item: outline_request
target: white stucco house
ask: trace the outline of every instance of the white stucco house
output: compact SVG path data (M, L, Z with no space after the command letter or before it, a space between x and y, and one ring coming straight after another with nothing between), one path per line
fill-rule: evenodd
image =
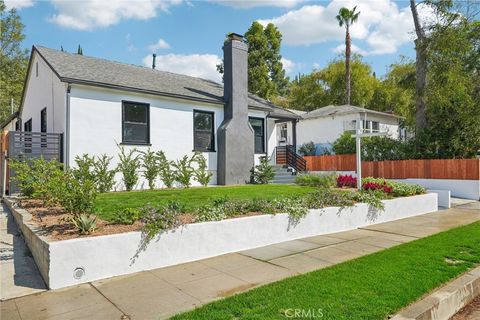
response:
M387 136L396 139L402 139L406 133L400 126L401 117L394 114L376 111L349 105L345 105L335 106L331 105L306 112L290 110L301 117L297 123L296 145L298 147L305 143L313 141L316 146L316 155L321 154L326 150L330 150L332 143L342 135L346 131L354 131L356 126L356 121L361 121L361 127L367 132L387 132ZM290 123L284 123L278 131L283 133L285 144L291 144L293 137L288 135L289 131Z
M292 123L300 118L297 114L278 107L267 101L247 92L247 45L240 36L234 34L224 47L225 63L224 86L208 80L80 55L33 45L18 120L17 127L24 131L55 133L63 134L63 161L67 167L74 165L74 158L83 154L96 155L106 154L113 157L112 166L117 165L118 143L128 148L162 150L171 161L200 150L208 161L208 168L213 174L212 184L242 184L248 180L251 168L261 155L272 155L278 142L278 121ZM117 173L117 191L122 189L121 176ZM146 182L142 179L136 188L146 188Z

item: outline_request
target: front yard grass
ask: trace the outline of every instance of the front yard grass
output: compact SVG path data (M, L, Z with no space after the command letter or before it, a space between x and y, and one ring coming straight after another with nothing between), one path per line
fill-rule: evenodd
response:
M295 309L304 310L305 314L314 312L319 319L369 319L384 319L438 287L480 263L480 222L454 229L354 260L271 284L219 301L208 304L193 311L176 316L174 319L280 319L292 318ZM321 308L321 317L318 315Z
M193 210L203 205L209 204L212 200L224 197L231 199L263 199L267 200L300 195L305 195L315 190L317 188L304 186L290 185L250 185L227 187L197 187L185 189L145 190L140 191L122 192L115 192L100 194L96 201L96 211L100 218L108 221L112 220L115 215L119 210L127 208L139 208L148 204L156 205L160 204L164 204L171 200L176 201L184 205L187 211Z

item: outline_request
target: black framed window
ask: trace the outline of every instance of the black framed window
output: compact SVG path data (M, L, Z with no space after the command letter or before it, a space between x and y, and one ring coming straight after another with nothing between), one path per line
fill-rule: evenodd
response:
M380 128L379 123L378 121L372 121L372 131L375 132L379 132Z
M214 121L214 114L213 112L194 110L193 116L194 118L194 151L215 151Z
M31 132L32 130L32 119L30 119L24 123L24 131L27 132Z
M41 122L40 129L41 127L41 132L47 132L47 109L45 108L41 110L41 114L40 116Z
M150 144L149 116L149 104L140 103L123 101L122 104L122 143L127 144Z
M249 121L254 131L254 147L255 153L265 153L265 140L264 119L262 118L249 117Z

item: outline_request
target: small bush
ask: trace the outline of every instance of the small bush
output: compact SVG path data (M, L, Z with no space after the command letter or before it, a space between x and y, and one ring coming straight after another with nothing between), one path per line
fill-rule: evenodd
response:
M147 151L140 152L141 156L143 172L143 176L147 179L150 190L153 190L155 187L155 181L158 175L160 170L160 166L159 166L157 154L149 149L148 147Z
M391 194L396 197L409 196L417 195L426 193L426 189L418 185L399 182L388 180L381 178L376 178L368 177L363 179L363 184L370 186L374 184L385 185L391 188Z
M388 194L393 192L393 188L390 186L385 182L383 184L375 182L364 182L362 185L362 189L368 191L377 190L382 191Z
M260 164L254 167L253 172L253 179L254 183L263 184L268 184L270 180L274 180L275 174L273 167L269 164L269 160L267 156L263 156L261 157L260 158Z
M158 151L156 154L158 159L159 165L159 174L160 178L165 186L168 188L172 188L173 184L175 181L175 172L171 169L172 163L172 161L167 160L167 159L163 151Z
M63 190L59 197L60 203L67 212L76 215L86 213L93 213L95 200L98 192L94 182L91 180L81 180L77 179L72 171L65 172L62 188Z
M112 222L118 224L126 224L130 225L132 224L139 219L140 219L140 210L133 208L126 208L117 212Z
M192 166L192 163L195 159L195 155L189 158L186 154L185 156L175 162L172 163L172 166L176 169L175 174L175 181L182 185L185 189L190 187L192 178L194 174L194 170Z
M352 136L351 132L345 131L339 138L333 142L332 147L332 149L335 154L352 154L356 153L356 147L355 138L353 137Z
M355 188L357 185L357 178L351 175L339 175L337 178L337 187L341 188L346 187L351 188Z
M201 154L202 153L197 152L194 157L195 161L198 165L198 168L194 171L194 175L195 179L196 180L203 186L207 186L210 181L213 174L212 172L208 172L207 169L207 165L205 157Z
M324 175L318 174L299 174L295 179L295 183L304 186L309 186L322 187L329 188L335 186L336 182L336 174L328 174Z
M313 141L311 141L301 145L298 150L299 154L303 156L314 156L316 153L316 149L315 145Z
M150 205L145 206L141 210L141 217L145 224L142 230L146 237L146 242L148 242L161 232L168 230L175 229L182 225L182 221L180 219L181 210L182 206L177 203L172 201L165 205L155 207Z
M89 234L95 231L96 227L96 217L92 215L86 214L80 214L82 215L77 215L72 217L70 220L73 224L80 234Z
M105 154L97 157L97 160L93 164L93 170L95 178L96 185L98 192L103 193L108 192L113 189L114 183L114 178L116 173L116 169L109 169L109 167L112 157L109 157Z
M95 182L96 179L95 174L93 168L95 161L94 157L92 156L91 158L88 154L84 154L80 157L81 156L76 156L75 161L76 166L72 171L74 178L81 181L82 182L87 180Z
M124 146L118 145L120 151L119 158L118 171L122 173L123 180L125 187L127 191L131 191L138 181L139 177L137 171L140 166L140 157L137 153L136 149L132 149L127 152Z

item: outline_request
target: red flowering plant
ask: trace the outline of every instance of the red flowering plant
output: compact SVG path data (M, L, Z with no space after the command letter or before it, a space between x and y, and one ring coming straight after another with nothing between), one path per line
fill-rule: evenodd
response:
M337 187L341 188L346 187L354 188L357 184L357 178L351 175L339 175L337 178Z
M393 192L393 188L386 183L386 181L384 181L383 184L375 182L366 182L362 184L362 189L365 190L380 190L388 194L389 194Z

